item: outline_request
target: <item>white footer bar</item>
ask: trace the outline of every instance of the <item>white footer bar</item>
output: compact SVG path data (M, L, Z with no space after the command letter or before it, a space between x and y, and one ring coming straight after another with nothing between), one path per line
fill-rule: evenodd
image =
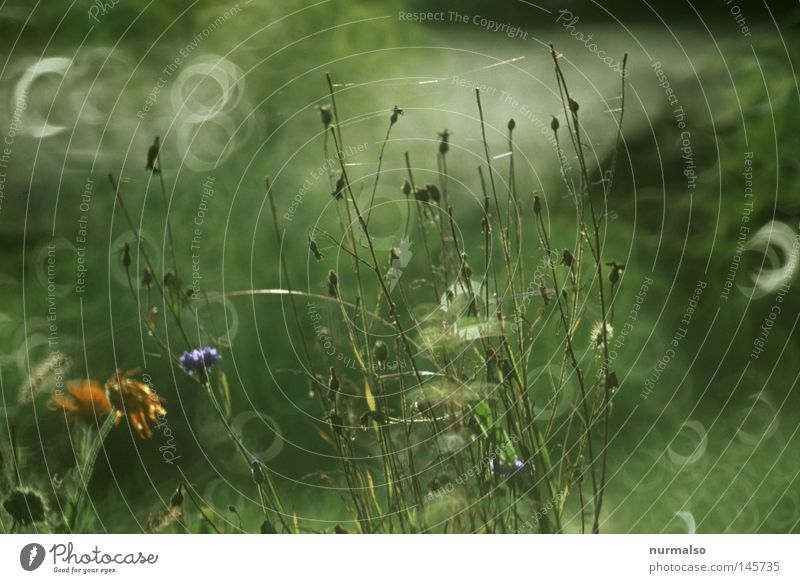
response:
M197 576L203 581L330 581L366 581L382 583L406 583L410 581L505 582L545 581L566 576L568 581L590 576L595 581L633 582L652 581L717 581L800 582L800 538L796 535L388 535L373 536L330 535L0 535L0 581L96 580L120 582L160 581Z

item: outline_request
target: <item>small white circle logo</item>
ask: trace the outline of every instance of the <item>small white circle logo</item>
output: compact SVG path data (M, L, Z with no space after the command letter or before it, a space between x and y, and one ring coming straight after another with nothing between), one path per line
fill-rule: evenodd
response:
M23 547L20 553L20 563L23 569L27 571L33 571L40 567L45 558L45 550L43 546L37 543L30 543Z

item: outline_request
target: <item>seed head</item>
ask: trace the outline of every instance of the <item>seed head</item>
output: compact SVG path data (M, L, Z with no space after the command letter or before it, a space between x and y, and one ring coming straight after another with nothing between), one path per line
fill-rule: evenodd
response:
M516 125L516 123L514 119L512 118L508 121L507 128L510 130L508 131L512 131L515 129Z
M411 183L406 179L405 178L401 187L402 192L407 196L411 194L412 188Z
M553 131L557 132L560 126L560 124L558 120L555 116L550 116L552 117L550 126Z

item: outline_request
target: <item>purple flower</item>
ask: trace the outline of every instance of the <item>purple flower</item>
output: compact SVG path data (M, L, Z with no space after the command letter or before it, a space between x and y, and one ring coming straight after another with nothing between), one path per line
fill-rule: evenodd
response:
M521 470L528 468L523 461L515 457L513 464L509 464L498 459L493 458L489 460L489 470L492 475L496 473L499 478L507 478L512 476Z
M212 347L203 347L205 348L191 350L183 353L180 358L180 366L190 375L199 375L203 374L207 371L217 362L222 358L218 350Z

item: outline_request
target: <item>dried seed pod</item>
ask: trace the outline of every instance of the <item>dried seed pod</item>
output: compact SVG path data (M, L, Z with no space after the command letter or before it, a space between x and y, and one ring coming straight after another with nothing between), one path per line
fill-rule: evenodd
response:
M342 194L346 184L343 172L341 173L338 178L336 182L334 191L330 195L337 200L343 198L343 194Z
M338 277L335 271L330 270L328 276L327 285L328 283L328 293L331 297L338 298Z
M126 270L130 267L131 262L130 245L127 243L125 243L121 251L121 257L122 263Z
M512 118L508 121L507 128L510 130L508 131L512 131L515 129L516 125L516 123L514 119Z
M329 370L328 389L330 392L332 397L336 398L335 397L339 392L341 388L341 383L337 375L334 367L330 367Z
M176 507L181 506L184 500L182 492L182 483L179 483L177 488L170 500L170 507Z
M321 253L315 240L309 236L308 241L310 249L316 260L316 261L320 261L324 258L324 254Z
M163 280L163 286L166 288L173 289L179 286L179 280L173 272L169 271L165 273Z
M374 343L373 349L373 355L375 359L379 364L383 365L386 361L388 357L388 347L383 341L379 340Z
M146 170L150 171L154 174L160 174L160 169L158 163L158 158L160 146L159 137L155 137L153 144L149 148L147 153L147 157Z
M427 184L426 186L429 196L431 200L438 204L441 198L441 194L437 186L433 184Z
M396 104L391 111L390 120L390 124L393 125L398 121L398 116L403 114L403 110L398 108Z
M566 247L563 251L561 263L566 266L571 268L574 263L574 256Z
M445 155L449 150L449 139L450 133L446 128L444 131L439 133L438 135L440 139L439 150L440 154Z
M569 98L569 106L570 110L573 114L577 114L577 113L579 109L579 104L571 98Z
M406 179L405 178L401 187L403 194L407 196L411 194L412 188L411 183Z
M419 202L429 202L430 196L427 190L423 188L417 187L414 191L414 195L415 199Z
M333 120L333 116L329 105L319 106L318 108L324 128L327 130L330 126Z
M152 283L153 279L153 275L152 271L149 266L146 266L143 271L140 280L142 287L149 287Z
M620 264L615 261L612 261L606 264L607 266L611 267L609 275L609 279L612 284L616 284L619 280L619 279L625 268L624 264Z
M558 120L555 116L550 116L552 117L550 126L553 131L557 132L560 126L560 124Z

